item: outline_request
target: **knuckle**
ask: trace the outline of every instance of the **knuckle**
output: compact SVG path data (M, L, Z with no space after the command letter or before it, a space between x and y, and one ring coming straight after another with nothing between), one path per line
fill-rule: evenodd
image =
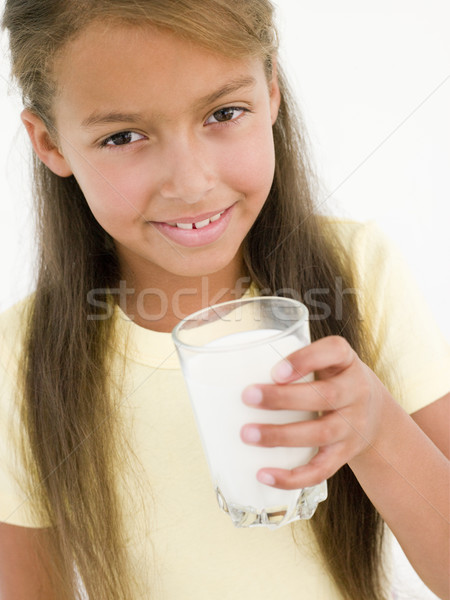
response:
M336 406L338 399L338 391L335 385L332 384L327 382L324 382L323 389L323 394L328 404L333 408Z
M288 401L286 397L286 390L287 392L286 386L275 385L271 387L270 392L268 398L268 404L270 404L271 408L275 409L279 409L284 408Z
M319 446L329 445L334 437L334 429L329 422L323 422L319 430L318 437L317 441Z
M330 474L326 464L314 464L307 475L307 487L317 485L328 478L329 478ZM306 487L304 482L305 478L305 474L304 467L300 467L297 469L293 469L290 473L288 479L291 489L295 489L301 487Z
M325 465L321 465L316 468L314 475L315 477L315 481L314 485L316 485L330 477L330 469L325 467L327 466Z
M296 489L302 487L302 485L301 481L303 476L303 472L299 468L295 468L290 470L287 476L287 480L286 482L288 489Z
M273 425L267 425L260 428L261 433L262 437L262 442L264 446L269 447L276 447L280 445L281 441L281 434L279 426Z
M331 347L333 351L339 358L344 359L349 355L351 348L349 344L346 339L341 336L331 336L330 341Z
M284 385L273 385L264 389L264 397L262 407L271 410L292 410L296 409L297 403L297 391L294 384L288 386Z

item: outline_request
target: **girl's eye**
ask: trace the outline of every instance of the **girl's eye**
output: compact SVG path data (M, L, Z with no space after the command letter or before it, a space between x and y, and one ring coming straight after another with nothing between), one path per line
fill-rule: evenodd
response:
M139 140L144 139L144 136L135 132L129 131L124 131L112 135L105 139L101 144L102 147L109 146L121 146L128 145Z
M227 107L218 110L211 115L206 122L206 124L225 123L235 121L245 112L249 112L248 109L240 107Z

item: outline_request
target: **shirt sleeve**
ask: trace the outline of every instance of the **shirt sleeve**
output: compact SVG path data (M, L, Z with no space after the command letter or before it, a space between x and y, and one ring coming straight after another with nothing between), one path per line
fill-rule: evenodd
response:
M355 263L358 284L362 298L362 318L366 320L374 339L376 361L373 369L382 380L387 375L387 386L405 410L410 414L430 404L450 391L450 348L414 279L399 249L372 221L360 226L351 246Z

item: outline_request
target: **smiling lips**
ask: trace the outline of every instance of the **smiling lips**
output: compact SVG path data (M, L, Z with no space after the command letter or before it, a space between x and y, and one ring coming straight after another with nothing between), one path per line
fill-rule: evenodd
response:
M186 247L197 247L210 244L220 239L226 230L231 219L234 206L234 203L232 206L219 212L200 215L194 217L181 219L174 222L150 222L159 232L172 241Z

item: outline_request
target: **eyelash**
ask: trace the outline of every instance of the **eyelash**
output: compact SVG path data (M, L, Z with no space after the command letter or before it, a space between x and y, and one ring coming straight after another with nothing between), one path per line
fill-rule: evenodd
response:
M218 121L211 124L212 125L226 126L229 125L237 125L241 118L247 114L251 112L248 108L237 106L228 106L223 108L216 110L207 120L212 117L218 113L226 111L242 111L242 114L235 118L228 121L221 121L223 122Z
M242 113L236 118L226 121L216 121L208 125L222 128L227 126L238 125L239 121L248 114L252 112L250 109L244 107L234 106L229 106L217 110L208 117L207 121L216 114L225 111L241 111ZM118 136L126 134L133 134L138 133L131 130L124 130L111 135L106 138L99 143L100 148L112 151L123 150L137 142L133 142L116 145L108 143Z
M123 144L116 145L107 143L115 139L116 137L127 134L136 134L136 132L129 130L124 130L111 135L99 143L99 147L108 150L115 150L115 151L124 149L130 146L134 142ZM136 135L142 135L141 133Z

